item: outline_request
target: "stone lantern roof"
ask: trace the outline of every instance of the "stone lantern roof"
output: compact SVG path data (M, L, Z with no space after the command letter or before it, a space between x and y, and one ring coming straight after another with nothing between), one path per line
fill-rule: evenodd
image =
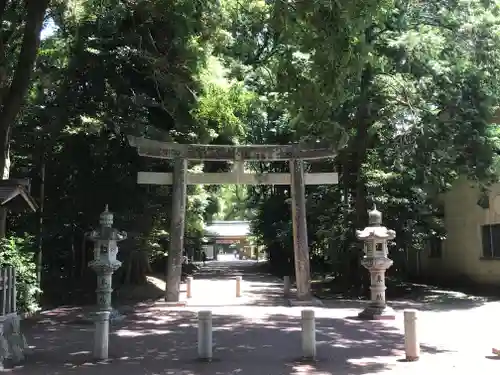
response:
M356 230L356 235L357 239L365 241L372 240L390 240L395 239L396 235L395 231L382 226L382 213L376 209L376 206L374 205L372 210L368 212L369 220L369 226L361 230Z
M97 229L90 232L86 233L87 238L93 241L121 241L127 239L127 233L124 231L120 231L112 227L113 223L113 213L109 211L108 205L106 205L104 211L100 214L99 221L101 227Z

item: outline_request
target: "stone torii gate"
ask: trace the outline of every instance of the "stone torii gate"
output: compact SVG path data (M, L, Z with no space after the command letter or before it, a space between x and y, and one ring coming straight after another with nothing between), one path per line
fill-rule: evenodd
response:
M337 184L338 180L338 173L304 173L303 160L317 160L335 157L337 152L329 144L318 142L310 144L301 143L285 145L207 145L170 143L129 136L129 144L137 149L140 156L163 159L174 159L174 173L138 172L138 184L173 185L171 232L165 300L169 302L178 302L181 276L182 250L184 246L185 215L187 192L187 185L207 184L284 185L291 185L294 254L297 290L297 300L307 301L312 298L310 286L310 268L306 216L305 185ZM217 173L187 173L187 160L206 161L235 161L233 172ZM243 166L244 161L288 161L290 165L290 173L245 173Z

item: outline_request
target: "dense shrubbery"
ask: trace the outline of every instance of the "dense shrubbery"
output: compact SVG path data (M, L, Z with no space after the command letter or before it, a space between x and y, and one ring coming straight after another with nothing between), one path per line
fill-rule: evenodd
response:
M15 268L17 277L17 306L20 311L31 312L37 308L36 295L39 290L37 286L33 247L33 238L27 235L23 237L16 237L12 236L4 239L0 239L0 266L11 266Z
M441 195L461 174L485 184L499 166L500 128L497 124L500 99L500 5L480 0L420 2L354 0L349 2L233 0L217 1L153 0L121 1L2 1L0 37L7 52L0 60L0 86L5 94L0 99L0 133L7 137L0 145L0 171L7 160L11 177L31 179L30 191L43 209L38 215L9 216L8 228L16 233L37 233L39 220L42 216L44 305L95 303L96 274L88 266L94 247L83 235L97 226L97 219L106 203L115 214L115 227L129 232L129 239L120 245L119 257L123 264L114 277L115 284L144 284L148 272L164 273L171 218L171 187L137 185L138 171L171 172L172 162L140 156L127 140L128 134L183 144L288 144L301 141L325 140L339 150L336 159L306 163L307 172L338 172L338 185L307 187L308 236L313 276L330 275L335 282L357 287L368 274L359 262L361 245L354 232L367 226L367 213L374 200L384 215L384 224L398 233L390 252L394 263L387 275L407 277L420 271L420 252L433 240L445 237ZM188 255L199 254L205 224L214 219L252 219L254 241L268 251L272 271L282 276L294 274L292 217L289 186L220 187L203 185L188 187L184 249ZM10 238L0 242L1 262L15 266L19 275L19 307L32 310L36 289L31 238ZM289 165L281 162L254 162L243 165L259 173L288 173ZM189 162L190 171L220 172L229 170L232 162ZM36 35L42 22L27 22L34 14L47 21L38 53ZM32 42L30 48L19 48L26 38Z

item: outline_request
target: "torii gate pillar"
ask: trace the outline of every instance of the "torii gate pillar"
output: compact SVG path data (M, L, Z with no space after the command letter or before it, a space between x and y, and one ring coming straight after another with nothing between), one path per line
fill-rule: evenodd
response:
M299 159L294 159L290 161L291 184L292 210L293 239L294 247L295 269L296 278L297 296L297 300L309 300L311 297L310 274L310 266L308 240L306 212L305 187L303 161Z
M186 208L187 192L187 160L183 158L176 158L174 161L173 182L171 227L170 230L170 249L168 256L166 274L166 279L165 302L179 302L181 274L182 274L182 256L184 245L184 237Z

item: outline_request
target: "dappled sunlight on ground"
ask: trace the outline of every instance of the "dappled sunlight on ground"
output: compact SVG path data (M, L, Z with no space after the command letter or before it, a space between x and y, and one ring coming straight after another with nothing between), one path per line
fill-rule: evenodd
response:
M495 298L470 295L459 291L449 290L434 286L415 283L403 282L398 282L387 280L387 286L386 297L391 303L394 308L413 308L421 310L436 310L443 311L475 308L496 300ZM352 298L347 297L354 292L359 293L359 291L354 291L350 290L343 292L341 284L336 283L334 279L320 280L316 280L313 284L313 288L318 296L332 306L337 307L336 301L345 304L360 306L369 302L366 299Z
M488 374L496 362L484 358L492 348L480 355L484 345L477 344L488 331L486 317L497 313L498 309L479 307L446 311L429 308L421 314L419 321L422 344L422 360L415 363L400 362L404 355L403 323L401 313L391 322L348 320L362 309L362 301L330 301L323 307L313 307L316 316L317 362L305 363L301 361L300 313L303 308L286 306L282 297L282 286L278 279L244 270L250 263L239 262L234 268L232 264L210 265L194 277L193 296L185 307L170 307L162 302L138 304L127 313L124 321L113 324L110 340L110 360L98 362L92 360L93 327L76 323L75 315L83 314L81 310L65 308L42 314L42 319L27 328L28 341L35 348L24 365L11 370L20 374L57 375L61 374L152 375L166 374L187 375L333 375L383 374L390 372L394 374L420 374L426 371L473 370L473 366ZM214 362L208 363L197 362L197 313L201 310L211 310L213 315ZM242 297L236 298L234 277L238 274L243 274ZM477 321L470 317L472 310L481 318ZM220 280L213 276L222 272ZM430 306L435 302L427 301Z
M59 367L79 373L90 370L94 373L103 367L127 366L127 371L132 371L135 366L141 366L148 374L161 373L191 369L193 374L202 374L211 369L218 371L213 374L252 374L248 367L258 371L258 366L270 367L283 374L307 373L312 374L335 374L339 373L362 374L368 369L394 367L402 349L403 340L399 330L379 322L353 322L338 318L317 317L318 362L310 365L296 364L300 357L300 310L294 309L298 314L273 314L267 307L254 311L241 311L241 315L220 315L214 312L213 323L214 331L215 363L203 365L195 362L197 325L196 311L159 311L146 320L140 317L144 312L134 315L114 330L111 340L111 353L113 357L111 362L93 365L88 364L88 348L91 344L91 332L83 331L72 325L58 327L60 332L53 332L53 342L59 341L71 331L85 333L88 340L63 344L59 348L51 347L51 352L36 350L33 359L42 354L41 360L34 364L27 363L23 369L32 371L37 368L48 372L48 364L52 374L59 374L55 369ZM435 354L442 351L425 345L424 351ZM45 332L45 341L50 333ZM66 356L59 353L66 350ZM201 366L203 371L195 371ZM71 350L68 344L76 348Z

